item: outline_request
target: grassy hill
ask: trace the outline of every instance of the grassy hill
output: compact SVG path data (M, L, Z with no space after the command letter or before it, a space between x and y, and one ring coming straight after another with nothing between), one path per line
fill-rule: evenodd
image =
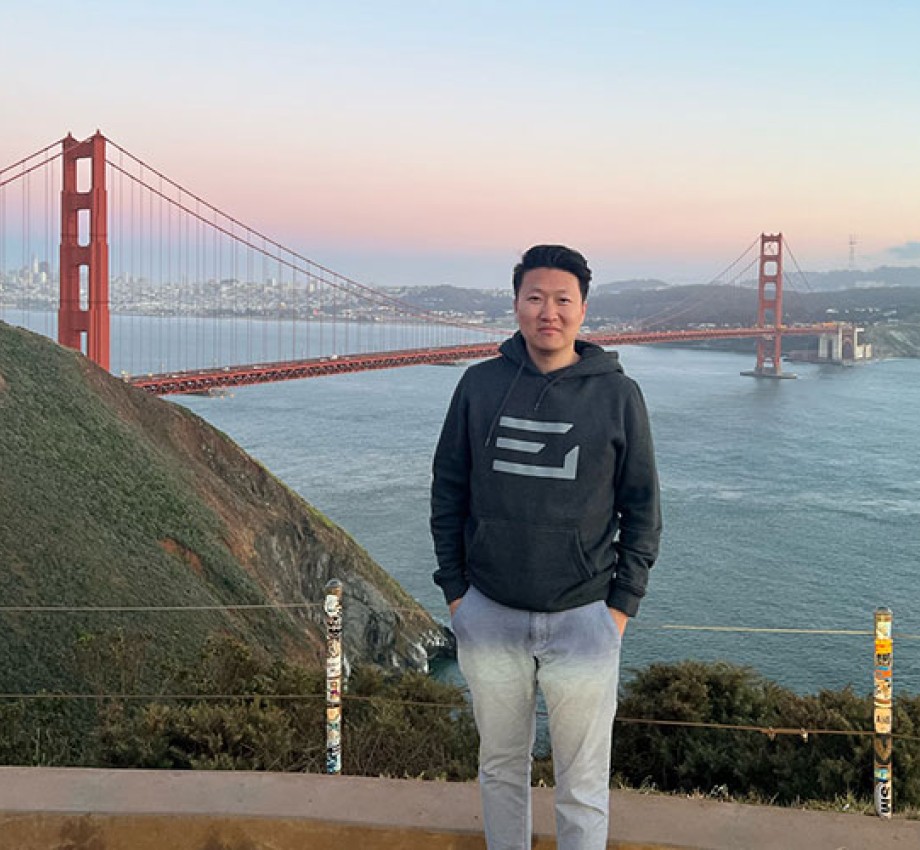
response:
M92 692L161 689L169 668L196 657L209 634L230 634L262 652L293 661L319 663L323 645L322 589L332 576L346 583L344 639L349 660L420 669L426 665L425 648L440 638L438 626L351 538L288 489L226 437L187 410L130 387L78 355L36 335L0 322L0 606L203 606L312 602L308 609L109 612L0 612L0 692L31 692L42 688Z
M872 342L875 355L882 357L920 357L920 323L908 323L886 324L879 323L870 327L868 331L868 338Z

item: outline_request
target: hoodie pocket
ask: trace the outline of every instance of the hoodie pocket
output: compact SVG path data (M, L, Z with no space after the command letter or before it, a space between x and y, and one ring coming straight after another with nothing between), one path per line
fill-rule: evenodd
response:
M577 528L567 527L541 526L511 521L484 519L478 523L468 555L468 570L475 584L488 596L503 604L533 610L553 610L555 599L593 578L594 574L585 557Z

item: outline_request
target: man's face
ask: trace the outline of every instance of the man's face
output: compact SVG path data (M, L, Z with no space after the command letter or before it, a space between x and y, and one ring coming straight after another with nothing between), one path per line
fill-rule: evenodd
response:
M524 273L514 305L517 320L532 357L536 356L559 361L574 352L574 342L585 317L586 303L582 298L577 277L570 273L559 269L537 268Z

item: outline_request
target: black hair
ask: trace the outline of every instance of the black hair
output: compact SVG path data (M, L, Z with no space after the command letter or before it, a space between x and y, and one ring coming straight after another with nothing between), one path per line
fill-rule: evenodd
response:
M582 299L586 301L592 274L584 256L577 251L562 245L537 245L528 249L522 256L521 260L514 268L512 281L515 297L518 295L524 274L528 271L539 268L557 269L571 273L578 279Z

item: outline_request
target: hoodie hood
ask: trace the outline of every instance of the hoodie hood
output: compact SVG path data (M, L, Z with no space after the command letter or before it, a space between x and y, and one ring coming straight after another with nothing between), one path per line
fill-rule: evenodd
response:
M552 382L558 380L570 378L623 372L617 352L609 352L597 345L588 341L579 339L575 340L575 349L580 359L572 365L547 373L542 373L535 365L529 355L523 335L518 330L513 336L503 342L499 348L500 354L521 369L543 376Z
M562 381L617 373L624 374L616 352L608 352L596 344L582 340L575 340L575 349L580 359L573 364L548 373L541 372L533 362L527 350L526 342L521 332L517 331L514 335L503 343L499 348L500 354L515 366L515 374L495 414L485 443L490 443L495 425L521 377L525 373L543 381L534 404L534 411L538 410L546 395L556 384Z

